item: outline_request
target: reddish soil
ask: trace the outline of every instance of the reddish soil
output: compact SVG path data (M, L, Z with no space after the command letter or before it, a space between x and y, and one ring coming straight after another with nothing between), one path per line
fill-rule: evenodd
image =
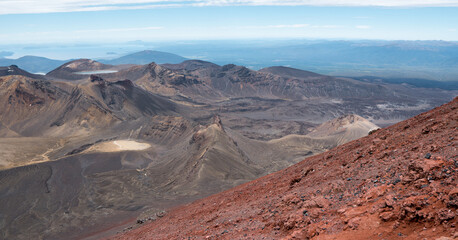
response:
M379 130L366 137L335 148L325 153L311 157L291 167L229 190L172 210L164 217L118 236L113 239L353 239L457 239L458 201L457 174L458 160L458 97L452 102L387 128Z

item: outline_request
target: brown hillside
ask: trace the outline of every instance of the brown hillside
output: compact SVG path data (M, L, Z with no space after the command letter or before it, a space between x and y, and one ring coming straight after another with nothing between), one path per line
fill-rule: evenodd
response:
M456 227L458 216L458 196L457 179L458 97L452 102L357 140L335 148L325 153L311 157L289 168L269 175L224 192L173 210L158 220L134 230L115 237L115 239L439 239L452 239L457 237Z
M59 79L75 80L88 78L88 75L76 74L79 72L85 71L89 71L104 70L113 68L115 66L103 64L93 60L89 59L78 59L64 64L55 69L45 75L48 77Z

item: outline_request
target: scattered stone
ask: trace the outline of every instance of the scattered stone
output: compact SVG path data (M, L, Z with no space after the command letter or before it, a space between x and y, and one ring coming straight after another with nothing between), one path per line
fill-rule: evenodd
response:
M401 179L397 178L393 180L392 183L394 185L395 185L400 182L401 182Z
M384 186L380 186L369 189L365 195L365 199L368 200L374 199L383 195L386 193L387 187L387 186L382 185Z
M450 191L448 195L448 198L446 202L448 207L458 208L458 187L456 187Z
M166 214L166 212L165 211L161 211L161 212L156 213L156 216L159 218L161 218L165 216Z
M395 219L395 214L392 212L384 212L380 214L379 217L384 221L390 221Z
M423 128L422 130L422 134L428 134L430 131L430 129L426 127L427 128Z
M303 210L303 214L304 216L308 216L309 215L307 210Z
M361 218L360 217L357 217L353 218L349 220L347 225L350 229L355 230L357 229L361 221Z
M449 209L445 208L438 211L438 218L440 222L442 222L450 220L455 218L455 212Z

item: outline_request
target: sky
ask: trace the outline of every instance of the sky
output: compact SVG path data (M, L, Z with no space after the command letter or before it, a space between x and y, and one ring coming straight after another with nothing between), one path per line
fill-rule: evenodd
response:
M396 40L435 40L458 41L458 0L281 0L62 0L58 1L48 0L0 0L0 44L92 43L133 41L137 40L148 41L259 39L371 39Z

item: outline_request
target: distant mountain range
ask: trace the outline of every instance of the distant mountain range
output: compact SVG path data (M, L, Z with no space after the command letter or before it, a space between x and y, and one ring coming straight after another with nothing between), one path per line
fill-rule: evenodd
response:
M103 59L98 61L105 64L117 65L124 64L136 64L140 65L147 64L153 62L159 64L163 64L168 63L173 64L180 63L188 59L178 55L170 53L158 51L148 50L137 52L114 59ZM40 73L44 74L49 72L53 70L67 62L71 61L74 59L64 60L56 60L43 57L35 56L26 56L16 59L0 58L0 66L5 66L16 65L22 69L32 73Z
M458 81L458 42L438 41L394 41L372 40L322 40L293 39L289 40L268 40L198 41L163 42L150 42L120 43L113 45L102 44L72 45L2 46L4 51L0 52L0 66L16 65L32 73L46 73L68 61L87 56L102 63L115 65L120 64L146 64L152 62L160 64L169 63L181 63L185 58L204 60L220 65L232 64L245 66L250 69L257 70L272 66L285 66L315 72L323 75L357 77L372 76L384 78L421 79L444 81ZM35 64L39 60L29 56L15 60L7 56L23 56L25 55L44 56L50 58L69 59L64 61L49 63L49 59L44 59L43 63Z
M416 78L445 81L456 81L458 74L458 43L441 41L401 41L355 40L286 40L282 41L254 40L252 41L226 41L188 42L171 46L164 46L157 49L163 51L173 51L185 56L197 56L201 59L223 65L230 63L246 66L252 69L259 69L271 66L280 65L316 72L322 74L336 76L373 76L389 78Z
M261 71L292 71L282 67L268 67L280 64L280 65L310 70L335 76L345 76L362 81L401 84L408 84L416 87L429 88L437 88L447 90L458 90L458 60L456 56L458 52L457 44L446 42L421 42L353 41L318 41L301 44L295 42L274 47L262 46L246 49L242 46L236 47L231 51L224 46L210 44L206 45L193 44L181 46L177 46L176 51L192 56L198 51L204 54L205 58L222 65L229 63L240 64L252 69L270 68ZM157 64L177 64L190 59L169 52L149 50L144 50L113 59L99 59L98 62L110 65L144 65L153 62ZM27 72L45 74L72 60L58 60L35 56L26 56L16 59L0 58L0 66L7 66L16 65ZM284 73L294 76L295 72Z
M70 60L55 60L43 57L33 56L25 56L17 59L0 58L0 66L6 66L15 65L29 72L34 73L46 73L69 61Z

